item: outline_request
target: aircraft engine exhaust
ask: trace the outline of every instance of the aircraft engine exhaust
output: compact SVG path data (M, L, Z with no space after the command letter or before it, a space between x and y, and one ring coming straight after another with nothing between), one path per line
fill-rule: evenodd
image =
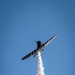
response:
M37 75L46 75L44 73L44 69L42 61L41 54L39 51L37 57L38 55L38 61L37 72L38 72Z

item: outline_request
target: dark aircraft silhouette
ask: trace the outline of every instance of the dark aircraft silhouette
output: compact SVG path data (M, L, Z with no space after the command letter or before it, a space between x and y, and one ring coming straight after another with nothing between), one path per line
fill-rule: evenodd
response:
M33 55L34 55L34 57L38 54L36 53L43 51L46 46L57 36L55 35L52 37L47 41L43 44L42 45L41 41L36 41L37 43L37 48L22 58L22 60L23 60Z

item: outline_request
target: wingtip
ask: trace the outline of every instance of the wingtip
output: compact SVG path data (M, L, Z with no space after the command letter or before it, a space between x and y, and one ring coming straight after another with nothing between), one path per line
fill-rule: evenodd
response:
M56 33L54 36L55 37L57 37Z
M20 60L25 60L23 58Z

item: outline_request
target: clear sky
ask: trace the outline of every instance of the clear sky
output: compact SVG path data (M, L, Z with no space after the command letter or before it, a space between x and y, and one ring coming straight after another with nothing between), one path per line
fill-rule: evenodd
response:
M37 73L37 57L31 57L24 61L21 60L22 57L36 48L36 43L33 41L37 41L39 40L43 43L49 39L51 37L56 34L57 34L57 38L52 41L45 49L42 53L43 65L44 63L45 71L45 75L75 75L75 1L73 0L0 0L0 75L36 75Z

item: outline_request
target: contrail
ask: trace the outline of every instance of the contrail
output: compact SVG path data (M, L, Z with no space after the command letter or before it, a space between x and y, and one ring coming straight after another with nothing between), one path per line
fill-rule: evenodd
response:
M42 61L41 54L42 53L38 52L38 62L37 73L38 71L37 75L46 75L44 73L44 69Z

